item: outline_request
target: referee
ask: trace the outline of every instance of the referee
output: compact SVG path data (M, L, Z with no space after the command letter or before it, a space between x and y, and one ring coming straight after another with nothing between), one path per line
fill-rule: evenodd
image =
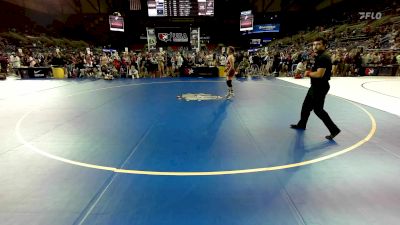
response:
M308 91L303 103L301 113L301 117L300 121L296 124L292 124L290 127L294 129L305 130L310 113L313 109L316 115L321 119L330 132L330 135L326 136L327 139L331 140L340 133L340 130L333 122L327 112L323 109L324 105L325 98L330 88L329 82L331 75L332 65L331 58L326 49L327 41L322 38L316 38L313 44L313 50L317 55L315 59L315 63L311 71L306 71L304 75L310 77L311 82L311 86Z

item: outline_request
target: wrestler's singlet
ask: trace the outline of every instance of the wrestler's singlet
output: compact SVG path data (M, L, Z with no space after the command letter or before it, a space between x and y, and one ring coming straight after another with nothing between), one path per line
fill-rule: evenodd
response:
M231 77L234 76L235 72L234 68L233 68L229 70L227 76ZM226 65L227 68L231 68L231 63L228 59ZM229 57L228 58L229 60Z

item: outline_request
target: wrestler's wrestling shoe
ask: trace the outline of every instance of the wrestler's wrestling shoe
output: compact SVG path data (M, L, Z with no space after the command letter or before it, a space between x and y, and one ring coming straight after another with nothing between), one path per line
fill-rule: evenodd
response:
M234 97L234 93L232 92L228 92L226 96L224 97L227 99L232 99L230 98Z

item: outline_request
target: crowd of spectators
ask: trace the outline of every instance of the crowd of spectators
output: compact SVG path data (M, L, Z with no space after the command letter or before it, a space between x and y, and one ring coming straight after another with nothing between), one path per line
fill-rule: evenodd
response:
M137 78L146 77L175 77L180 75L180 68L185 67L201 66L214 67L225 65L227 56L225 51L218 50L213 50L191 51L187 49L156 51L141 51L119 52L114 50L100 49L87 49L79 51L68 49L59 49L53 48L48 50L35 48L34 50L22 49L16 49L7 55L8 61L8 72L17 72L14 68L27 67L63 67L65 70L65 76L69 78L77 78L95 75L100 78L106 76L110 78L127 77Z
M346 76L369 75L368 68L375 68L374 76L381 68L390 67L390 71L385 74L390 75L395 75L400 63L400 16L391 16L388 23L378 26L372 26L365 22L360 22L353 24L348 24L326 28L321 26L316 27L314 31L302 32L294 36L279 40L269 45L267 50L261 49L252 56L257 59L249 63L255 63L259 66L266 65L269 70L279 75L287 75L296 70L296 66L301 62L300 66L307 64L311 67L313 56L311 42L309 37L313 34L326 38L329 42L328 50L330 51L332 58L334 76Z
M347 76L376 75L380 68L390 67L389 75L397 75L400 62L400 16L394 14L381 25L377 26L367 22L361 22L323 27L319 26L313 30L275 41L269 45L252 52L245 50L237 51L235 65L238 77L246 75L246 69L254 65L270 74L277 76L294 76L302 73L313 64L313 54L310 35L316 34L329 40L329 50L332 57L333 69L332 76ZM15 68L26 67L45 67L54 66L64 68L66 78L78 78L90 76L101 78L112 79L120 77L130 77L134 78L149 77L175 77L181 75L181 68L197 66L217 67L225 65L227 56L223 46L211 50L206 47L199 51L193 51L183 48L175 50L171 48L161 51L142 51L119 52L112 50L98 49L94 48L90 49L53 48L36 46L29 48L1 44L0 57L2 72L19 73ZM367 68L378 68L372 71Z

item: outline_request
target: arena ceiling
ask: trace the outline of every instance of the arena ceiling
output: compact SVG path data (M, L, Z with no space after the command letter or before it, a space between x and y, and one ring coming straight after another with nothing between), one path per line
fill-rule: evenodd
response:
M64 14L87 13L108 13L116 9L121 9L128 6L128 0L0 0L1 1L10 3L25 8L48 14ZM342 1L344 0L217 0L216 4L230 6L234 5L239 7L242 6L249 7L255 12L261 13L265 12L292 11L308 9L321 9ZM142 10L146 10L146 0L142 0Z
M37 11L42 13L51 14L64 14L85 13L96 13L100 12L104 13L108 11L109 7L113 1L107 0L0 0L2 1L17 5L21 7Z
M312 15L307 12L325 8L340 2L344 2L344 0L215 0L215 16L211 18L149 18L147 15L147 0L140 0L142 4L142 11L129 11L129 0L0 0L0 8L10 8L4 15L0 13L0 20L5 21L12 17L13 24L4 23L0 25L0 32L14 28L18 31L24 31L28 34L31 26L25 26L26 22L22 23L16 21L29 20L33 26L36 24L44 28L42 32L48 33L51 35L59 35L74 39L81 39L93 41L103 40L117 35L113 33L107 33L109 26L107 22L108 18L108 14L118 11L126 17L126 30L124 39L137 39L145 32L145 27L152 26L161 26L170 25L172 21L175 26L192 26L194 21L194 26L199 26L204 27L203 32L211 34L218 39L226 38L226 34L229 33L233 36L241 36L238 27L240 11L247 10L252 10L256 15L256 22L260 24L267 23L282 23L282 32L283 34L289 30L301 29L304 22L307 18L303 15L299 15L294 18L301 18L301 20L292 21L293 16L285 15L279 16L279 13L285 14L285 12L305 12L306 15ZM371 0L346 0L346 4L352 1L373 1ZM206 26L211 23L215 26ZM271 12L271 17L267 15Z

